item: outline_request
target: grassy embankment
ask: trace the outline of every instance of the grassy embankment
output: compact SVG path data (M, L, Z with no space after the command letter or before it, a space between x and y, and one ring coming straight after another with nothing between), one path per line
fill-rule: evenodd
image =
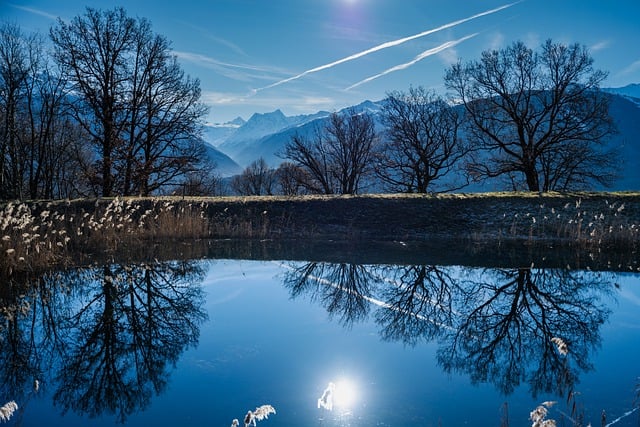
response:
M26 271L108 257L124 258L142 253L170 241L183 249L198 241L213 239L265 239L281 241L416 242L444 241L450 243L494 247L498 245L556 246L634 252L640 247L640 193L574 193L568 194L488 193L484 194L416 195L311 196L295 197L152 198L102 199L46 202L9 203L0 207L0 251L3 255L0 272Z

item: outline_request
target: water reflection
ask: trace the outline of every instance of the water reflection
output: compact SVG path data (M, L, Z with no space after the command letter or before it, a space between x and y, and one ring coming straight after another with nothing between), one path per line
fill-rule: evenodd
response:
M319 302L332 317L337 316L343 325L347 326L368 316L370 308L369 300L372 288L380 278L365 266L356 264L313 262L297 266L292 266L290 272L285 275L284 284L294 298L303 294L310 295L312 300Z
M381 327L381 335L385 340L400 341L413 346L420 341L431 341L437 339L454 326L454 297L460 292L458 280L450 269L435 266L417 265L413 266L392 266L379 268L379 274L386 278L388 285L379 290L384 309L376 312L376 321Z
M405 265L316 262L292 262L280 271L281 263L269 264L279 275L265 286L262 264L255 275L236 272L236 264L227 262L231 269L214 280L207 279L207 290L217 294L216 317L228 320L207 330L194 357L197 380L187 379L187 387L195 387L180 403L192 404L204 419L218 412L240 413L234 404L245 410L276 394L280 426L285 414L292 414L305 402L324 417L348 414L352 405L357 415L358 401L398 405L388 397L408 383L377 378L386 388L371 390L372 383L361 382L363 394L352 404L355 391L336 369L327 374L334 386L312 391L310 400L298 385L307 379L314 360L327 369L345 366L342 355L330 354L324 345L335 341L328 328L309 314L307 305L289 304L288 298L307 298L323 308L335 322L352 329L343 343L357 338L358 322L366 322L366 339L359 343L368 351L402 349L370 340L370 328L378 331L380 339L415 347L430 343L429 354L436 346L437 370L460 374L476 383L491 383L506 396L525 386L533 396L549 392L568 398L582 375L592 369L592 358L600 343L600 330L610 314L607 299L617 296L611 274L559 269L515 268L477 268L421 264ZM108 415L121 422L136 422L130 415L147 409L155 397L167 390L174 366L187 349L198 343L202 322L206 319L203 283L210 264L195 261L113 264L9 281L0 287L0 312L5 320L0 325L0 396L16 400L25 413L34 413L28 409L38 379L42 392L54 397L51 411L93 417ZM256 345L260 357L244 358L224 355L223 346L239 346L254 332L261 326ZM198 365L225 360L224 374L217 370L205 381ZM432 358L398 368L392 375L431 363ZM561 338L568 346L568 355L559 353L552 339ZM405 410L411 416L431 403L419 402ZM402 401L425 390L410 384ZM251 315L237 315L251 304L252 298L257 300ZM353 425L371 425L353 415ZM420 350L408 348L401 351L421 355ZM425 381L419 372L414 379ZM432 413L423 419L436 419Z
M591 369L590 356L600 343L599 329L610 314L604 299L612 294L614 285L602 274L556 269L517 268L513 269L477 269L423 265L397 266L370 266L346 264L309 263L291 267L283 280L293 299L305 294L313 301L319 301L332 316L337 316L345 325L364 319L376 306L374 315L382 338L414 346L420 342L438 342L437 361L445 371L463 373L476 383L492 382L503 394L511 394L520 384L527 383L532 396L551 392L568 397L578 381L580 374ZM552 341L555 336L568 343L569 353L565 356L559 353Z
M534 397L543 392L553 392L564 397L573 390L580 373L592 369L588 358L600 341L599 329L610 313L601 298L611 291L612 285L597 275L561 270L524 269L486 270L477 280L466 280L459 294L460 299L458 320L453 330L444 335L444 343L438 354L439 363L447 370L466 372L474 382L492 382L507 395L523 382L527 382ZM557 336L569 345L569 355L563 358L552 341Z
M0 302L5 316L4 328L0 329L2 394L24 401L33 391L33 384L36 379L53 392L54 401L64 414L69 411L94 417L104 414L113 414L122 423L129 415L148 407L152 395L161 393L166 386L170 371L186 348L197 343L200 323L207 318L203 310L204 294L198 283L202 281L205 272L201 264L193 262L156 262L125 265L109 265L99 268L54 273L10 287Z

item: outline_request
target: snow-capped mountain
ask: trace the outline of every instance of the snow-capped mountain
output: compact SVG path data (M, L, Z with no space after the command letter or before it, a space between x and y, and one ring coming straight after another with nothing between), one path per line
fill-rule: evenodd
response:
M259 141L268 136L279 134L286 130L298 127L322 117L327 117L329 113L321 111L311 115L285 116L279 109L269 113L254 113L247 122L240 126L223 141L218 144L214 144L218 149L232 158L239 164L244 167L261 156L272 158L274 153L268 153L265 147L259 147ZM256 154L251 152L252 148L257 148L261 154ZM281 161L271 163L275 168Z
M223 143L235 132L246 123L241 117L237 117L237 118L229 122L224 123L208 124L204 126L204 139L210 144L215 147Z
M237 121L235 126L228 125L228 136L221 138L222 134L210 129L205 133L205 139L223 153L230 157L242 169L261 157L273 168L277 167L285 160L282 156L285 146L295 134L312 139L316 130L326 127L330 113L322 111L312 115L286 116L279 110L264 114L255 114L246 122ZM612 95L610 113L618 127L618 134L614 135L609 143L610 147L617 147L621 154L621 176L612 190L640 190L640 113L640 84L634 84L621 88L603 89ZM377 125L381 130L381 114L384 101L366 101L348 109L371 113ZM468 190L470 191L487 191L499 189L493 183ZM212 139L217 135L218 139Z
M316 130L326 126L326 121L331 113L326 111L321 111L308 115L286 116L279 109L269 113L254 113L250 119L239 126L234 127L231 123L216 126L210 125L205 132L205 140L222 152L230 157L241 166L245 167L260 157L264 158L271 167L277 167L283 160L279 155L283 150L286 143L296 134L310 138ZM366 101L358 105L348 108L358 111L366 111L378 117L382 107L381 102ZM225 137L220 129L225 129L228 133Z

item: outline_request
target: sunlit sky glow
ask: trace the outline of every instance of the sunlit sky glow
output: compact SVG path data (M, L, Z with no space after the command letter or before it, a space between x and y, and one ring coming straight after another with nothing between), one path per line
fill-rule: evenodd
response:
M224 122L240 116L247 120L253 112L268 112L279 108L287 115L312 113L321 110L333 111L368 100L381 100L390 90L403 90L420 85L444 94L443 77L445 69L457 60L477 59L483 50L503 47L518 39L535 48L547 38L566 43L580 42L590 48L596 67L610 73L604 86L617 87L640 82L640 3L636 0L525 0L517 2L493 0L483 1L449 0L220 0L196 2L158 2L154 0L132 0L123 4L129 15L150 19L154 31L167 36L186 73L201 80L203 99L210 107L210 122ZM57 17L66 20L83 13L86 5L103 10L116 6L111 0L21 1L0 1L0 18L20 25L25 32L38 31L46 34Z

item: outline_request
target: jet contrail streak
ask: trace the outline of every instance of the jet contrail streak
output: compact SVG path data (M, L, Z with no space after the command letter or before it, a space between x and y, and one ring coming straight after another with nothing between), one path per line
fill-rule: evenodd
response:
M429 35L461 24L477 18L492 14L510 7L521 2L520 1L511 3L462 19L410 36L403 38L387 42L330 63L307 70L299 74L279 81L267 86L260 88L254 90L259 91L275 87L291 81L296 80L307 75L321 71L349 61L351 61L381 50L400 45L409 41Z
M392 67L376 75L369 77L354 84L344 90L348 91L356 87L393 72L405 69L424 59L456 45L466 40L476 36L479 33L475 33L454 41L448 41L436 47L423 52L414 58L412 61Z

